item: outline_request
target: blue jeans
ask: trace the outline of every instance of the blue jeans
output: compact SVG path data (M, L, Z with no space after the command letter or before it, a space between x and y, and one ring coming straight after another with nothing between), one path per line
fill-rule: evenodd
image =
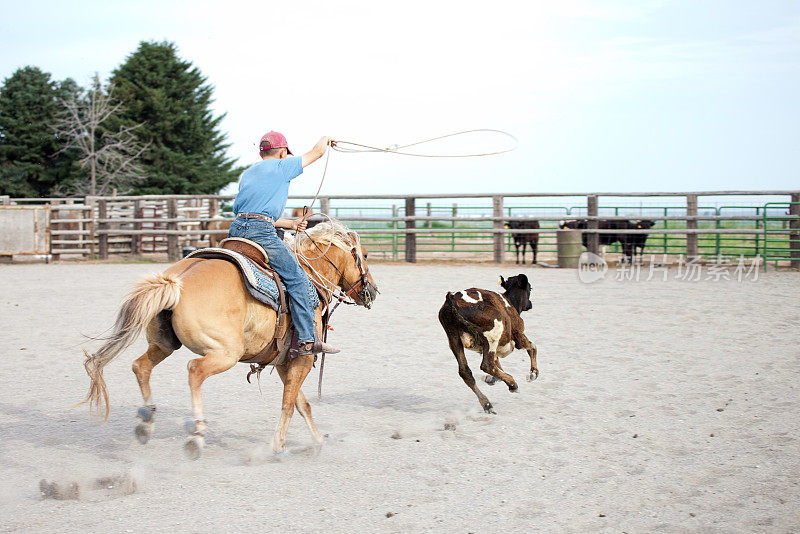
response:
M314 341L314 303L310 297L308 289L309 281L306 273L301 267L288 247L277 235L276 230L272 223L257 219L236 218L232 223L229 232L229 237L236 237L249 239L261 245L267 251L270 265L281 277L289 294L291 305L291 315L293 323L298 333L300 343Z

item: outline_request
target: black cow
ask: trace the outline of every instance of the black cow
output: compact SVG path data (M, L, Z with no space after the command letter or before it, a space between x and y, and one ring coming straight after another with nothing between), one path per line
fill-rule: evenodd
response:
M622 248L622 262L627 261L632 262L637 246L643 252L647 237L647 234L630 234L622 232L618 233L598 233L598 246L607 246L619 242ZM625 220L598 220L598 229L607 230L630 230L650 229L655 223L654 221L644 220L637 222L633 222ZM585 220L573 220L571 221L561 221L559 225L560 229L586 229L588 226ZM590 234L587 232L582 233L582 242L584 246L588 248L588 239Z
M482 354L481 370L497 379L503 380L512 392L518 389L516 381L500 367L498 357L503 358L516 349L525 349L530 356L531 368L527 380L534 380L539 374L536 360L537 348L526 336L520 312L531 309L530 294L532 288L524 273L505 280L500 276L500 284L506 290L502 295L486 290L474 288L447 294L438 316L447 336L450 347L458 362L460 376L475 394L486 413L495 413L489 400L478 388L466 360L464 349L473 350Z
M640 259L643 258L643 252L645 247L648 234L628 234L626 236L630 243L629 250L630 248L631 255L630 259L632 264L637 252L639 248L639 255ZM656 224L655 221L649 220L640 220L640 221L632 223L630 227L637 230L650 229Z
M607 230L611 230L625 228L629 221L607 220L598 220L598 229ZM606 246L614 243L620 241L619 234L613 233L598 233L598 242L600 246ZM588 223L584 220L577 221L573 220L571 221L561 221L559 225L559 229L588 229ZM590 233L582 232L582 242L585 247L588 247L588 240Z
M525 264L525 255L526 245L530 245L533 255L532 264L537 264L537 254L539 234L534 233L526 234L520 234L514 233L513 236L516 254L516 263L519 264L519 249L522 245L522 264ZM508 221L505 226L510 229L539 229L540 227L538 220L526 220L524 221Z

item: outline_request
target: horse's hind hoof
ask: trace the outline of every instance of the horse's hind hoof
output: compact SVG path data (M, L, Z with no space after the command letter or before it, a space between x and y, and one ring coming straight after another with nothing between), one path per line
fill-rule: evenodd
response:
M490 375L486 375L484 378L484 382L488 384L489 385L494 385L497 381L498 379L495 377Z
M142 444L146 444L149 440L152 434L153 430L153 423L149 423L143 422L136 426L135 431L135 435L138 441Z
M137 415L142 421L146 423L151 422L154 416L154 409L146 406L141 406L137 411Z
M539 375L538 370L536 371L531 371L529 375L527 377L527 381L529 382L533 381L537 379Z
M201 456L204 445L204 437L197 435L188 439L184 446L184 451L187 457L192 460L198 460Z
M486 413L492 414L496 414L491 403L489 402L487 402L487 403L483 405L483 408Z
M518 392L518 388L517 384L513 383L515 384L509 385L509 392L514 393Z

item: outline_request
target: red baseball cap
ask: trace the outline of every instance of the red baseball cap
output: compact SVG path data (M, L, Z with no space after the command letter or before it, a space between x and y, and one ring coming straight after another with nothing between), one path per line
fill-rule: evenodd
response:
M259 148L260 150L276 148L286 148L289 155L293 155L291 151L289 150L287 141L284 135L274 131L270 131L262 136Z

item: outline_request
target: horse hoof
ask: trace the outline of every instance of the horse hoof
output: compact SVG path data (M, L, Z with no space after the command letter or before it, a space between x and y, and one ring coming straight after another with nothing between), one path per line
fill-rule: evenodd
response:
M145 406L141 406L137 411L137 415L143 422L147 423L152 421L154 414L154 410Z
M273 459L276 461L286 461L292 456L290 451L284 446L284 448L280 450L273 449Z
M184 451L187 457L192 460L198 460L201 456L202 450L204 446L204 437L197 435L199 436L193 436L187 440L184 446Z
M187 419L184 426L186 432L190 435L202 435L207 429L206 420L197 420Z
M518 392L518 388L517 384L511 384L513 385L509 385L509 392L514 393Z
M491 403L489 402L487 402L484 406L483 404L483 408L486 413L492 414L496 414Z
M135 434L138 441L142 444L146 444L149 440L152 434L153 430L153 423L145 423L143 422L136 426L135 430Z
M537 379L539 374L538 371L532 371L527 377L527 381L529 382L533 381Z
M484 378L485 383L487 383L489 385L493 385L497 382L497 378L493 376L489 375L486 375Z

